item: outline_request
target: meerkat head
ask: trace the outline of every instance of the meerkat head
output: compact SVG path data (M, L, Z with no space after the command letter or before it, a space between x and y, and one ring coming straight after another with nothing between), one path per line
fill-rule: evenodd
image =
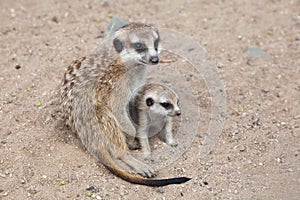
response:
M149 84L152 86L145 92L144 101L145 107L152 113L154 113L167 116L172 116L170 117L182 115L181 114L181 110L179 104L179 98L175 92L171 89L165 86L160 85L156 84Z
M160 38L158 30L154 27L149 25L138 23L132 23L121 27L118 31L117 30L113 39L113 45L115 49L120 56L123 62L128 63L134 63L146 65L147 64L158 64L159 60L159 54L161 49L160 42Z

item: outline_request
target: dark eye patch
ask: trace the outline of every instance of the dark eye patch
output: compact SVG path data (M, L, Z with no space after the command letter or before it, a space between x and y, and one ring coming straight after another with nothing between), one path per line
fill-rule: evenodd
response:
M159 39L159 38L155 40L154 43L154 47L157 52L158 49L158 45L160 40Z
M171 103L167 102L163 102L159 104L167 110L172 108L173 106Z
M147 47L144 43L138 42L134 43L133 42L132 46L136 51L140 53L146 51L147 49Z

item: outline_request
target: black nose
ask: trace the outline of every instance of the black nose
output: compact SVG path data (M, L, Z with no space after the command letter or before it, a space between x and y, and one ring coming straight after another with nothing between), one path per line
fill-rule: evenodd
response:
M153 64L158 64L159 60L158 56L153 56L151 57L150 58L150 62Z
M180 116L181 115L181 111L179 110L175 112L177 116Z

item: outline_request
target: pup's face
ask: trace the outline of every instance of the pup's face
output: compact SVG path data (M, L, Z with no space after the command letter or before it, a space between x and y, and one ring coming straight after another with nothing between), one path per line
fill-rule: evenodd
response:
M170 91L166 92L168 93L158 93L160 92L150 94L146 96L145 103L148 107L150 112L153 113L165 116L170 116L172 117L181 115L181 110L179 104L179 100L177 95Z
M122 28L116 32L115 37L113 41L114 48L119 54L121 58L124 63L143 64L143 65L152 64L158 64L159 60L159 55L161 47L160 46L160 39L159 34L156 28L147 25L141 24L130 24Z

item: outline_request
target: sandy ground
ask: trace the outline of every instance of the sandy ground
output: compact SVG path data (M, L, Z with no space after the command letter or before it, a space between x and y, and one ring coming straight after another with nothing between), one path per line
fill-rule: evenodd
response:
M1 0L0 5L0 124L0 199L254 199L300 199L300 193L300 70L300 2L296 0L235 1L211 1L207 0L195 1L102 1L72 0L62 1L37 1L33 0L21 1ZM195 90L202 118L201 125L193 137L193 141L179 158L160 168L159 178L164 177L187 176L193 179L182 185L172 185L161 188L152 188L130 184L118 178L103 167L96 164L96 160L81 148L74 136L56 128L57 118L51 114L57 108L49 102L55 97L65 69L71 61L90 52L100 44L105 30L114 15L130 22L136 21L154 24L160 28L172 29L191 38L206 49L206 56L213 62L224 85L226 94L226 119L222 131L212 152L208 156L199 157L199 152L208 131L210 114L212 106L209 88L202 84ZM194 119L192 115L181 121L183 125ZM155 147L159 149L164 148L164 144L158 142ZM184 96L182 102L191 100L188 96ZM170 82L177 81L176 77L170 76ZM179 129L175 135L178 140L181 133ZM179 87L179 91L190 91Z

